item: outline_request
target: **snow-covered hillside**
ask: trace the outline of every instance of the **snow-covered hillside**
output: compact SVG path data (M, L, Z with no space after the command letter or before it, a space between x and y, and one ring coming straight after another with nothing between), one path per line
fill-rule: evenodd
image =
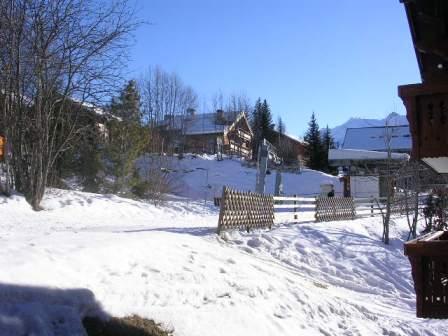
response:
M338 126L331 129L331 133L333 137L337 143L342 144L344 140L345 134L347 129L350 128L372 127L377 126L384 126L387 121L390 126L408 125L408 121L406 116L397 114L398 113L393 112L383 119L373 119L355 118L351 118L346 122Z
M186 155L181 161L176 157L168 157L164 158L164 162L171 172L176 183L174 192L179 195L193 199L206 199L210 200L216 196L220 196L224 185L240 190L249 191L254 191L256 182L256 168L247 166L247 163L238 158L232 159L227 158L221 161L217 161L215 155ZM282 174L283 178L284 195L316 195L320 193L320 183L332 183L335 187L336 193L342 193L342 184L337 177L320 172L308 169L303 169L299 172L295 173L290 172ZM266 193L274 194L276 170L270 170L270 175L266 175ZM139 167L144 168L151 164L151 160L147 157L139 160Z
M222 239L215 234L218 217L217 209L198 201L178 198L161 207L108 195L101 195L52 189L48 192L43 203L45 211L33 212L22 196L0 197L0 241L2 249L0 263L0 335L83 335L80 319L84 316L105 313L121 316L135 313L162 323L177 336L230 335L342 335L441 336L447 331L443 321L421 320L415 318L415 299L409 263L401 250L407 227L405 220L394 220L390 247L380 243L381 220L377 218L327 223L304 222L297 224L278 223L271 231L257 231L249 234L236 232L225 234Z

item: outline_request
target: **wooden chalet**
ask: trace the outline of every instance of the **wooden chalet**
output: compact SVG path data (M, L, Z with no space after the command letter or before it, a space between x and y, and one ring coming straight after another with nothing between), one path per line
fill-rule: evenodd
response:
M403 101L406 108L412 136L412 158L421 160L440 174L448 174L448 4L448 0L400 0L404 5L408 20L422 81L422 83L399 86L398 92ZM416 295L416 316L424 318L448 318L448 288L447 284L448 254L448 231L437 231L416 239L405 244L404 251L408 257L412 267L412 273Z
M448 0L400 0L404 5L408 20L422 81L422 83L399 86L398 93L406 107L412 138L412 157L423 161L439 173L448 174L448 19Z
M274 131L274 143L279 155L282 159L285 164L304 166L304 157L305 153L303 141L292 135L285 133L279 133L278 131Z
M159 126L169 142L166 147L172 147L174 152L179 151L179 147L183 145L183 150L195 153L206 153L213 154L221 152L230 155L236 155L247 158L252 158L252 143L253 133L248 121L247 116L245 112L226 112L219 110L213 113L196 114L194 109L188 109L186 116L166 116L164 120Z

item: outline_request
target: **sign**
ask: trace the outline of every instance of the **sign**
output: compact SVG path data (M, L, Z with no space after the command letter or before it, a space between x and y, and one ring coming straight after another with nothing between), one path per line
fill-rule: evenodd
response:
M6 149L6 141L5 137L4 137L0 135L0 161L4 159L4 157Z

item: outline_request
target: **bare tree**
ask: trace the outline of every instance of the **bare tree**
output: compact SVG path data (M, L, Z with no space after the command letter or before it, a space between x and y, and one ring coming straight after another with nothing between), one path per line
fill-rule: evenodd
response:
M148 69L142 76L140 81L140 85L143 107L143 113L145 121L150 125L158 123L162 121L168 116L183 115L188 108L197 108L198 102L198 97L194 90L189 86L184 84L180 77L175 73L168 73L158 66L157 67Z
M142 101L143 119L151 130L152 142L151 152L163 152L166 143L175 140L183 145L184 140L181 131L177 139L172 139L166 134L161 133L159 126L163 123L168 129L175 129L180 131L184 128L185 118L188 109L196 109L198 104L198 98L196 93L190 86L186 85L176 73L169 73L165 71L157 65L155 68L149 68L142 76L140 80L140 86Z
M394 191L393 187L392 166L392 151L391 146L392 134L392 130L389 125L387 120L384 135L384 139L386 146L387 151L386 170L385 178L386 178L386 210L385 214L383 218L383 233L382 237L385 244L389 244L390 219L391 211L391 205Z
M0 5L1 20L0 27L0 43L2 47L0 62L0 87L4 102L3 115L6 121L6 134L12 150L12 169L14 176L14 183L17 190L23 192L34 209L39 210L49 174L58 157L70 147L71 142L79 131L80 126L78 122L79 114L89 104L97 104L105 99L121 80L131 33L138 25L126 0L114 1L79 0L1 0Z

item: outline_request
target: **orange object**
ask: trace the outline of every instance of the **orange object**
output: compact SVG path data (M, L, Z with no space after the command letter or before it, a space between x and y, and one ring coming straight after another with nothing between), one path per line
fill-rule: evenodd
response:
M3 160L4 158L5 151L6 141L5 137L4 137L0 135L0 160Z

